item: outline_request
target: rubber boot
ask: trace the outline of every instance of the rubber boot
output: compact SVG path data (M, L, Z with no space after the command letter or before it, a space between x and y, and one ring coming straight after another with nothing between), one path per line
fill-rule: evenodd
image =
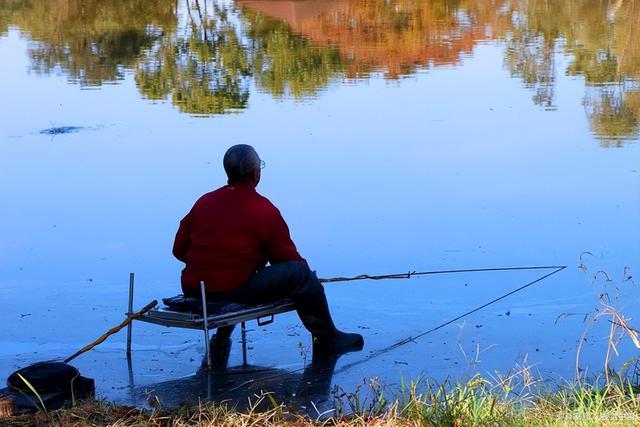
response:
M211 339L209 345L209 350L211 355L212 367L213 370L222 371L227 368L232 343L231 339L231 335L234 329L234 326L227 326L218 328L215 335ZM203 362L202 367L206 367L206 358Z
M235 325L229 325L231 326L226 326L217 328L216 331L216 335L211 339L212 343L215 338L227 339L230 339L232 333L235 328Z
M331 335L313 335L313 345L314 351L321 352L334 352L338 354L341 354L353 351L361 351L364 345L364 340L361 334L353 333L348 333L337 331Z
M331 317L326 298L323 294L322 297L315 301L313 306L298 306L298 313L304 325L312 334L313 340L314 351L321 351L326 350L338 353L345 353L351 351L357 351L361 350L364 344L364 338L359 334L342 332L337 329L334 324Z

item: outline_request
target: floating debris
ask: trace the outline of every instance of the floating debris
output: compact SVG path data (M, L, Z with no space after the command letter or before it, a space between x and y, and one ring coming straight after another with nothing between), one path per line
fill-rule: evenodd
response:
M41 134L50 135L55 135L71 133L79 132L79 131L84 129L83 127L75 126L53 126L53 127L41 130L39 133Z

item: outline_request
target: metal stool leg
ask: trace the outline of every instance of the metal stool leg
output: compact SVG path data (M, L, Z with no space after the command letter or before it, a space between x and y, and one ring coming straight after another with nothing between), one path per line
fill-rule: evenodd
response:
M242 322L241 325L242 348L243 363L243 367L247 365L247 351L246 330L246 326L245 322Z
M207 360L207 365L210 371L212 366L212 360L210 352L209 333L207 306L205 287L204 281L200 281L200 285L202 301L203 327L205 338L205 352Z
M126 314L128 316L132 314L133 308L134 283L134 273L130 273L129 287L129 291L128 310ZM132 322L129 322L127 329L127 348L126 352L127 356L131 356L132 332Z

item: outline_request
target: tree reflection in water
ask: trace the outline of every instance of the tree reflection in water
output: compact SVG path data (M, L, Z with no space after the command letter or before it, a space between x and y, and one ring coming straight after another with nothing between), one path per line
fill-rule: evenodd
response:
M619 145L625 140L636 139L640 130L640 48L637 42L640 38L640 0L618 0L614 2L602 2L598 0L581 0L572 2L552 1L515 0L506 2L508 14L514 18L504 37L507 45L506 64L513 75L521 77L526 85L535 89L534 102L551 109L555 108L554 88L556 69L553 56L559 51L573 58L566 70L567 75L584 77L587 88L583 102L588 116L592 132L601 140L603 146Z
M136 82L141 93L149 99L162 100L170 96L174 105L182 112L194 114L219 114L245 108L249 98L249 77L251 73L247 49L240 43L240 36L236 28L228 19L228 12L214 4L211 15L201 7L199 1L195 0L192 6L187 2L187 12L188 20L184 30L179 32L173 28L151 47L139 60L136 70Z
M163 0L53 0L49 1L31 0L24 1L2 0L0 4L0 34L6 32L9 24L29 33L29 38L35 42L29 45L29 54L31 58L31 69L37 73L48 74L61 70L74 82L84 86L96 86L122 79L126 69L134 68L140 55L156 40L162 37L162 29L175 27L177 23L175 2Z
M126 71L132 69L141 95L152 100L170 100L180 111L191 114L223 114L247 108L251 84L275 97L312 98L337 79L366 79L374 73L383 73L386 79L397 79L425 68L456 65L481 41L492 40L505 45L504 66L534 92L533 102L548 110L557 108L555 93L557 72L583 77L587 87L583 103L593 132L607 146L637 138L640 128L640 47L640 0L580 0L569 2L558 0L389 0L254 1L246 0L224 3L207 0L84 0L24 1L0 0L0 34L13 24L35 41L30 46L31 68L39 73L63 72L80 85L97 85L122 79ZM571 59L566 70L558 70L557 54L567 54Z

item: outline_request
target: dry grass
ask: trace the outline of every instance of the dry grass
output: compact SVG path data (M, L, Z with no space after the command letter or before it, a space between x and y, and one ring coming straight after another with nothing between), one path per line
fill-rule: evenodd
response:
M547 426L564 425L589 426L593 425L630 426L640 425L640 388L637 380L610 373L609 377L602 376L591 381L579 381L565 384L553 390L545 389L531 375L529 368L521 368L508 375L496 375L489 378L475 376L466 382L437 384L429 381L415 381L402 384L399 390L392 391L376 385L373 390L358 391L374 398L365 399L353 393L344 395L346 402L345 414L321 420L314 420L305 415L291 412L286 406L271 402L271 409L257 411L269 399L268 395L256 396L248 410L237 411L227 406L209 403L166 410L145 410L99 402L85 402L72 408L5 419L4 423L12 425L94 426L101 425L129 427L138 426L218 426L227 427L282 426L294 427L311 426L341 426L348 427L381 426L469 426L534 425Z

